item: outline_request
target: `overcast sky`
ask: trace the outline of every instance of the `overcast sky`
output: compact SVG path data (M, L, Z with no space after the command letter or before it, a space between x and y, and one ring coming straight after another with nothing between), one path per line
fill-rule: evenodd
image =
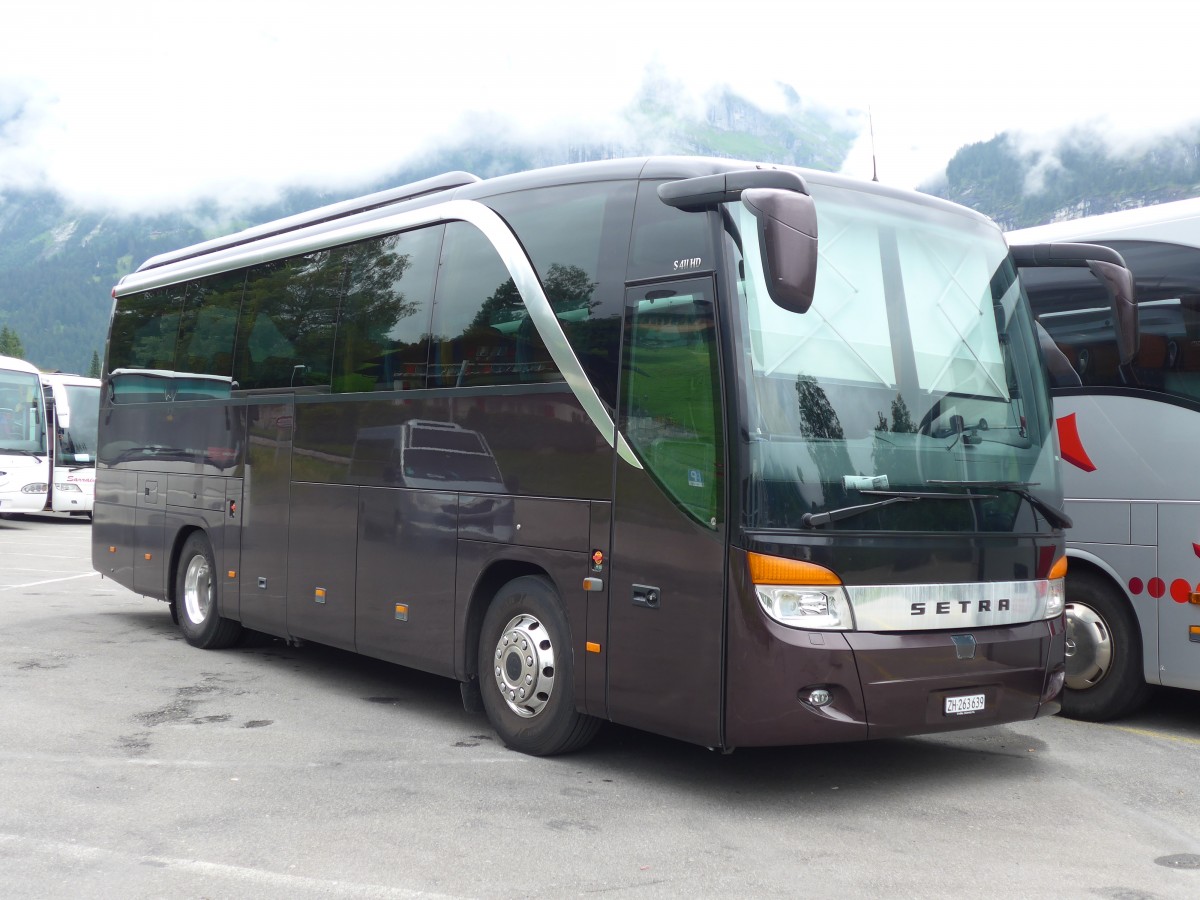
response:
M347 192L397 168L410 154L469 130L473 121L501 122L517 135L551 135L585 128L601 133L631 99L649 64L692 87L698 97L715 84L727 84L764 106L780 102L775 82L789 83L808 101L849 116L863 130L844 171L870 178L872 151L864 111L872 111L880 181L911 188L939 172L959 147L1009 129L1041 141L1077 122L1101 125L1122 145L1200 119L1200 78L1196 34L1200 13L1183 2L912 0L732 0L726 3L605 0L582 2L436 0L413 12L405 2L216 0L200 3L60 1L8 4L0 15L0 192L15 187L52 187L80 205L120 209L163 209L214 197L227 204L272 199L282 185L312 185Z

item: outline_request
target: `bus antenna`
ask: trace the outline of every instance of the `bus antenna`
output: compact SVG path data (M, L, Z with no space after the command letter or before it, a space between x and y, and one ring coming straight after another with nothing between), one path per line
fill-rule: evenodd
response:
M873 172L872 181L877 183L879 181L877 171L875 143L873 125L873 114L870 106L868 106L868 112L869 126L872 154L872 162Z

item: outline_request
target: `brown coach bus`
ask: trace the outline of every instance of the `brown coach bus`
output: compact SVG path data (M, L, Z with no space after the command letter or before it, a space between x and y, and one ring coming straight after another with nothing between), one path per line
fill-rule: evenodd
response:
M102 394L93 556L96 569L136 592L168 602L186 640L201 648L230 647L244 628L339 647L456 679L509 747L537 755L578 749L605 719L713 748L845 741L959 729L1056 713L1064 674L1064 539L1056 439L1038 340L1012 257L998 228L976 213L930 197L818 172L700 158L643 158L566 166L485 180L454 172L152 258L116 286Z

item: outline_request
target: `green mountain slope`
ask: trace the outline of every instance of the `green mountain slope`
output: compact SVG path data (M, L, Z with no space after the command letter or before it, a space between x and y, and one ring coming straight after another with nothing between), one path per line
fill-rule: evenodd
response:
M962 147L948 163L944 181L922 187L927 192L967 205L993 218L1006 229L1020 228L1088 215L1200 196L1200 127L1191 127L1154 141L1139 149L1116 150L1095 130L1077 129L1048 145L1036 149L1027 147L1014 135L1002 133L991 140Z

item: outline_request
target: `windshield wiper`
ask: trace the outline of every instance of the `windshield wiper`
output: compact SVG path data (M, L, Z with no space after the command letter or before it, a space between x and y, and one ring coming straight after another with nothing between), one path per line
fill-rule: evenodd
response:
M833 522L853 517L889 505L900 502L912 502L924 499L937 499L966 500L988 499L988 495L960 494L951 494L943 492L922 492L875 490L861 490L862 494L887 497L887 499L876 501L871 503L841 508L822 513L805 513L799 521L803 527L814 528Z
M927 484L1001 490L1016 494L1029 502L1052 526L1065 529L1071 528L1073 524L1071 518L1062 511L1055 508L1032 493L1028 488L1035 486L1039 483L1023 482L991 481L977 481L930 480Z
M23 456L28 456L33 457L36 461L41 462L41 459L44 454L37 451L33 451L26 449L20 449L0 448L0 454Z

